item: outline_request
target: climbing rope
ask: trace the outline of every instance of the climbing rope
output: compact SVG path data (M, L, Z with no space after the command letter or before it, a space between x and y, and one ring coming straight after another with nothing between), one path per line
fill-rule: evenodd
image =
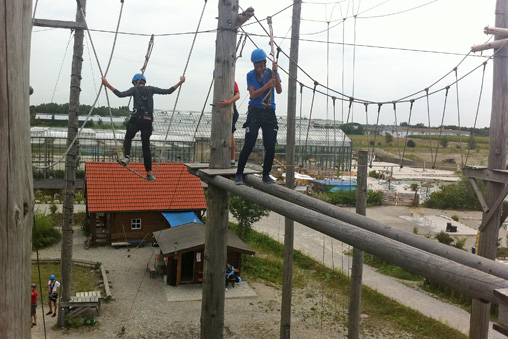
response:
M82 131L85 127L92 113L99 98L102 87L102 85L93 103L81 127L79 128L77 133L73 140L69 144L69 145L63 155L56 161L46 166L39 167L33 166L38 169L48 169L54 166L62 161L67 155L73 146L77 141ZM100 65L88 28L85 16L79 0L77 0L78 8L80 9L85 26L85 29L88 33L90 42L96 58L99 68L102 77L104 77ZM112 49L108 65L108 70L112 59L116 43L116 34ZM121 4L122 3L118 21L117 30L117 34L120 21L122 16L123 6L123 0L121 0ZM114 127L113 129L113 133L116 145L116 139ZM109 97L108 99L108 107L109 105ZM112 124L113 127L115 126ZM107 97L107 91L106 94Z
M408 120L407 124L406 135L405 139L404 144L403 152L400 166L401 168L403 167L403 163L408 140L409 132L410 125L414 100L411 100L410 103L410 107Z
M204 114L204 111L206 107L207 101L208 103L209 96L213 87L214 81L214 76L212 76L212 78L207 95L205 100L203 106L198 122L194 133L193 140L196 140L196 137L201 121Z
M458 80L457 68L455 68L455 76L456 82L455 80L456 92L456 100L458 119L459 137L459 141L461 160L461 166L464 166L464 161L462 143L461 127L460 114L459 95L459 90L458 85L459 81Z
M396 102L393 102L393 106L395 123L395 137L397 141L398 152L399 158L401 162L400 164L400 168L404 167L403 166L403 159L401 156L400 146L399 142L398 125L397 117Z
M74 31L71 31L67 45L65 49L64 55L62 59L62 63L61 63L57 78L50 102L53 102L54 97L58 84L65 59L67 54L68 48L72 39Z
M373 143L372 152L370 159L369 167L371 168L373 167L372 164L375 153L375 148L377 136L379 132L378 131L379 124L379 120L381 108L383 104L382 103L378 103L378 110L377 115L376 128L374 134L374 139Z
M145 55L145 60L143 65L141 69L140 68L141 74L142 76L137 81L135 85L137 86L140 81L141 81L144 74L145 74L146 68L148 64L154 45L154 34L152 34L150 40L148 44L147 51ZM127 106L129 110L131 99L132 101L132 97L133 96L129 97L128 105Z
M181 91L182 85L179 85L177 95L168 127L166 133L166 134L162 148L160 152L159 159L154 175L156 176L159 168L160 162L162 158L162 155L164 151L166 143L169 133L173 121L174 115ZM205 0L195 33L187 59L183 72L183 76L185 76L186 72L192 53L195 43L199 29L207 3L207 0Z
M435 156L432 164L432 168L435 169L435 168L437 157L439 146L439 141L441 138L444 127L443 122L444 124L444 119L446 111L447 101L449 89L449 86L446 87L445 97L441 122L440 132L438 138L438 142L436 148Z
M473 139L474 141L474 132L476 128L477 119L478 117L481 100L484 86L485 69L486 69L487 62L485 61L483 65L482 79L481 82L480 91L477 106L474 123L473 128L473 130L470 137L472 141ZM465 164L464 162L464 167L467 166L467 163L471 149L470 145L469 144L468 151L466 157Z
M310 128L311 123L312 119L313 105L314 107L315 91L316 87L318 84L316 81L314 84L314 89L312 97L311 105L310 109L309 118L306 136L304 150L304 157L308 156L307 155L307 149L308 139Z
M429 95L429 88L427 88L425 89L426 95L427 110L428 122L429 139L429 143L431 155L431 162L434 156L433 153L432 139L431 126L430 110Z

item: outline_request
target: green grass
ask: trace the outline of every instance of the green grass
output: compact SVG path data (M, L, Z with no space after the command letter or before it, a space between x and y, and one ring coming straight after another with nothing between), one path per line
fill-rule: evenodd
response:
M100 274L95 271L95 269L73 265L72 270L71 295L73 295L77 292L82 292L99 290L99 284ZM37 285L37 290L39 293L39 299L40 301L41 287L45 298L43 302L47 302L47 285L50 275L55 275L56 280L61 283L60 268L60 264L54 263L40 263L40 269L42 285L39 280L39 271L37 263L32 263L31 282L38 284Z
M362 320L362 330L370 331L386 327L407 333L413 338L466 338L467 336L456 330L440 322L430 318L395 301L363 285L362 292L362 312L369 316ZM247 241L248 245L256 251L256 256L244 256L242 273L248 280L262 281L268 285L281 288L283 267L283 245L277 242L268 236L252 231L250 237ZM334 271L320 264L313 259L296 250L294 250L293 289L309 285L320 286L322 290L318 293L323 293L335 303L346 303L349 293L350 279L338 271ZM342 317L335 321L347 322Z

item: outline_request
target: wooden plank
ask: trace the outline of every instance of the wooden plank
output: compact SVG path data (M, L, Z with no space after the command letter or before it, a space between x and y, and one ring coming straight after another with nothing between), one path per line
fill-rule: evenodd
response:
M482 220L482 222L479 228L480 231L483 231L488 224L489 226L490 221L494 215L500 216L500 208L502 205L504 200L508 194L508 185L506 185L502 190L502 191L495 194L499 194L498 195L496 200L492 205L489 211L483 215ZM499 233L498 229L498 225L496 223L496 232ZM502 188L502 184L497 184L501 185Z
M497 49L503 47L508 41L508 39L503 39L501 40L494 40L496 41L481 44L472 46L471 49L472 52L476 52L491 49Z
M508 37L508 29L504 28L492 27L486 26L484 29L484 33L487 34L491 34L506 37Z
M106 300L110 300L112 297L109 286L109 282L107 277L107 273L104 267L104 265L101 265L101 272L102 278L104 282L104 287L106 296Z
M45 27L62 28L73 29L71 30L82 29L82 30L86 29L86 25L84 23L80 23L72 21L51 20L49 19L34 19L34 26Z
M480 179L486 181L508 184L508 171L500 169L491 169L484 167L463 167L463 175L472 178Z
M209 168L209 163L185 163L184 165L190 169L196 169L194 170L203 169Z
M227 168L223 169L201 169L199 170L207 175L212 176L220 175L223 176L234 176L236 173L236 168ZM250 174L258 174L261 172L248 168L244 168L244 173L245 175Z
M31 243L31 235L33 215L33 188L30 141L29 102L29 82L32 0L20 0L14 1L0 0L0 17L3 32L0 36L0 114L0 187L4 188L0 191L0 273L0 326L2 338L30 338L30 295L26 290L30 283Z

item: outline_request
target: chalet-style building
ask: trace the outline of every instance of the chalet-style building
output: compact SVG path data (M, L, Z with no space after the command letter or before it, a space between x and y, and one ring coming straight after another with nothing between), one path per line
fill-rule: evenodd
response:
M203 269L205 238L205 231L206 225L199 223L194 222L152 233L157 242L160 251L157 256L155 265L163 274L167 276L167 284L177 286L182 283L198 283L203 281ZM228 229L227 238L227 262L240 271L242 267L242 254L253 255L255 252L236 235L232 231Z
M155 182L151 182L142 178L115 162L86 162L85 169L85 189L87 216L92 233L97 240L105 239L107 243L116 246L131 243L154 242L153 232L191 222L198 222L202 217L207 207L203 190L200 179L189 173L183 163L160 163ZM146 173L142 163L130 163L129 167L142 175ZM154 163L154 172L157 165Z

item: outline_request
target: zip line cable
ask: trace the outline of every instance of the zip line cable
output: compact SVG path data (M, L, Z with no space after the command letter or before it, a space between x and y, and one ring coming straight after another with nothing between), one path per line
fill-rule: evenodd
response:
M65 50L61 65L58 73L57 78L54 89L52 94L51 101L52 103L54 98L54 97L58 84L65 59L67 54L68 48L72 39L74 31L73 33L72 29L69 36L69 39L66 47Z
M399 158L401 162L400 164L400 168L404 167L403 166L403 159L401 156L400 146L399 141L398 127L397 114L396 104L394 101L393 105L395 124L395 133L397 142L398 152Z
M159 159L154 175L155 177L157 174L162 156L169 133L172 123L174 115L179 98L181 90L183 84L178 87L177 96L175 102L170 120L162 148L160 152ZM207 3L207 0L205 0L201 14L198 23L196 31L191 46L187 59L185 67L184 66L183 77L185 75L195 43L199 29Z
M35 168L40 169L48 169L53 167L57 164L61 162L67 155L70 150L76 142L89 119L98 100L102 89L102 86L101 86L97 95L82 125L79 129L78 132L74 138L69 144L66 150L62 156L56 161L47 166L38 167L34 166ZM83 21L85 25L85 29L88 33L91 45L93 50L102 76L104 77L100 66L93 42L91 38L90 33L87 28L87 25L85 16L79 0L77 0L78 7L81 11ZM110 66L114 51L116 42L116 35L115 38L110 57L108 67ZM118 26L121 19L123 7L123 0L121 0L121 4L122 3L118 21ZM115 145L116 143L116 138L115 133L114 135ZM108 107L109 105L109 97L108 99ZM114 133L114 127L112 132ZM106 94L107 97L107 91ZM76 113L79 114L79 112Z

